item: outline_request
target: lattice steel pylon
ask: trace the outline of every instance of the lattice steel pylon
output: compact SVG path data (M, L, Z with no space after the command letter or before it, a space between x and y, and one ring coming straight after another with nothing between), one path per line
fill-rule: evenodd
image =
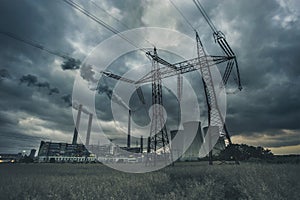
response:
M231 145L232 143L228 132L222 115L218 104L216 91L215 88L211 71L207 57L198 33L196 32L197 51L197 55L199 60L199 63L202 63L202 67L200 67L200 70L202 77L204 88L208 110L208 126L210 127L215 126L213 127L218 127L219 135L221 140L227 139L228 143ZM210 163L208 164L212 164L212 152L211 141L209 141L211 150L209 154L210 158Z
M151 124L150 135L148 139L147 160L148 163L155 165L157 161L172 161L172 155L170 147L170 143L164 118L163 104L162 89L162 80L160 75L158 58L156 48L154 48L154 54L150 56L148 53L148 55L152 62L152 71L156 72L152 75L152 119Z

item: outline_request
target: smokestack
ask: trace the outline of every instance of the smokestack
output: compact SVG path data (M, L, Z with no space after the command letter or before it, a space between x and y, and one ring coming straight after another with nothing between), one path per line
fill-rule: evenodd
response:
M151 139L152 138L148 137L148 142L147 149L147 153L150 153L151 149L150 148Z
M130 148L131 140L130 131L131 133L131 110L129 109L128 124L128 129L127 144L127 148Z
M85 146L88 146L90 141L90 137L92 122L93 114L89 114L88 129L87 130L86 141Z
M140 143L140 153L143 153L143 136L141 136Z
M82 110L82 105L81 103L78 107L78 112L75 126L73 138L72 144L77 144L78 131L79 127L81 114Z

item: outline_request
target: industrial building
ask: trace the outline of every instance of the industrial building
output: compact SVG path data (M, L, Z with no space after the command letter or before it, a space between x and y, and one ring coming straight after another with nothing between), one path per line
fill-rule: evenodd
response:
M11 163L18 162L20 161L22 157L22 153L17 153L19 154L0 154L0 163Z
M89 116L88 128L86 138L86 145L77 143L78 133L77 129L79 129L81 113L83 110L82 104L77 107L78 112L72 142L72 144L60 142L49 142L41 141L38 154L38 162L98 162L96 161L105 162L122 162L126 163L131 162L143 162L146 155L143 154L144 150L143 145L143 137L140 138L140 146L135 147L131 147L131 137L130 133L131 117L131 113L129 112L128 124L127 143L127 147L120 147L114 144L98 145L91 145L89 140L90 140L92 121L92 114L87 113ZM208 129L204 127L202 131L201 121L192 121L183 123L183 130L176 130L170 131L171 137L171 147L172 153L175 159L181 161L197 161L199 158L207 155L210 148L205 140ZM225 147L224 140L219 140L215 146L213 152L216 154ZM195 136L190 134L195 131L197 131ZM216 131L216 137L219 137L218 132ZM179 134L183 137L174 137Z
M205 127L202 129L200 121L192 121L183 123L183 130L171 130L172 148L172 152L175 157L180 161L196 161L200 159L198 158L205 157L208 153L211 148L213 155L217 155L225 148L225 144L224 139L220 138L217 131L212 129L216 127L211 127L212 131L216 133L214 138L214 134L211 134L211 139L217 141L213 147L209 147L209 141L205 141L207 135L208 127ZM194 130L198 130L194 138L190 138L191 134ZM181 137L177 139L174 139L177 134L181 135Z
M38 161L41 162L76 162L95 161L94 157L88 151L83 144L78 144L58 143L41 141L40 148L39 146Z
M184 135L189 135L191 131L193 131L197 130L197 132L191 144L184 153L181 158L181 160L198 160L199 158L199 152L200 148L203 143L203 139L204 137L202 133L201 122L200 122L194 121L196 122L189 122L183 123L184 131ZM184 145L189 142L187 138L184 138Z
M31 149L30 154L27 156L25 153L25 151L21 152L17 154L0 154L0 163L7 163L24 162L33 162L35 158L36 149L35 151L35 149Z
M95 162L96 160L95 156L89 152L85 146L85 145L77 143L78 133L77 129L79 128L80 119L81 115L81 111L87 113L83 109L81 104L76 108L78 111L76 125L73 136L72 143L72 144L60 142L49 142L41 141L38 154L38 162ZM87 137L86 139L88 145L90 135L92 120L92 114L88 113L86 114L89 114L89 125L87 133Z

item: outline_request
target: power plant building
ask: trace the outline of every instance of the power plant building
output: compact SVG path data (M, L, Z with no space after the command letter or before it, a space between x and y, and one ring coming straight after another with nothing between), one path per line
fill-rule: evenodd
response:
M199 158L199 152L200 148L203 143L203 136L201 126L201 122L197 121L193 121L195 122L189 122L183 123L184 131L184 141L185 149L190 143L190 145L184 153L182 157L181 158L182 161L189 160L198 160ZM190 133L193 131L197 131L195 136L191 143L190 138L187 137L192 134Z
M38 154L39 162L78 162L89 161L91 160L89 151L87 150L83 144L78 144L58 143L41 141Z
M172 151L173 155L181 161L194 161L199 160L200 157L205 157L209 152L211 148L213 153L215 155L219 154L221 150L225 149L225 144L224 139L219 137L218 127L211 127L210 131L214 132L210 136L213 141L217 141L215 145L212 143L213 147L210 147L209 141L209 137L207 134L208 128L204 127L202 132L201 122L196 121L187 122L183 123L184 130L175 130L171 131L172 147ZM195 137L190 133L197 131ZM177 138L174 137L180 133L181 137Z

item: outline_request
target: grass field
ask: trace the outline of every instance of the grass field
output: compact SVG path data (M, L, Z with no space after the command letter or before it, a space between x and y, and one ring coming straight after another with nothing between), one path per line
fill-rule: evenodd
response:
M145 200L150 199L260 199L300 199L300 165L280 164L259 164L221 165L207 166L207 163L176 163L174 167L168 167L158 171L144 174L131 174L119 172L100 164L0 164L0 198L3 199L141 199Z

